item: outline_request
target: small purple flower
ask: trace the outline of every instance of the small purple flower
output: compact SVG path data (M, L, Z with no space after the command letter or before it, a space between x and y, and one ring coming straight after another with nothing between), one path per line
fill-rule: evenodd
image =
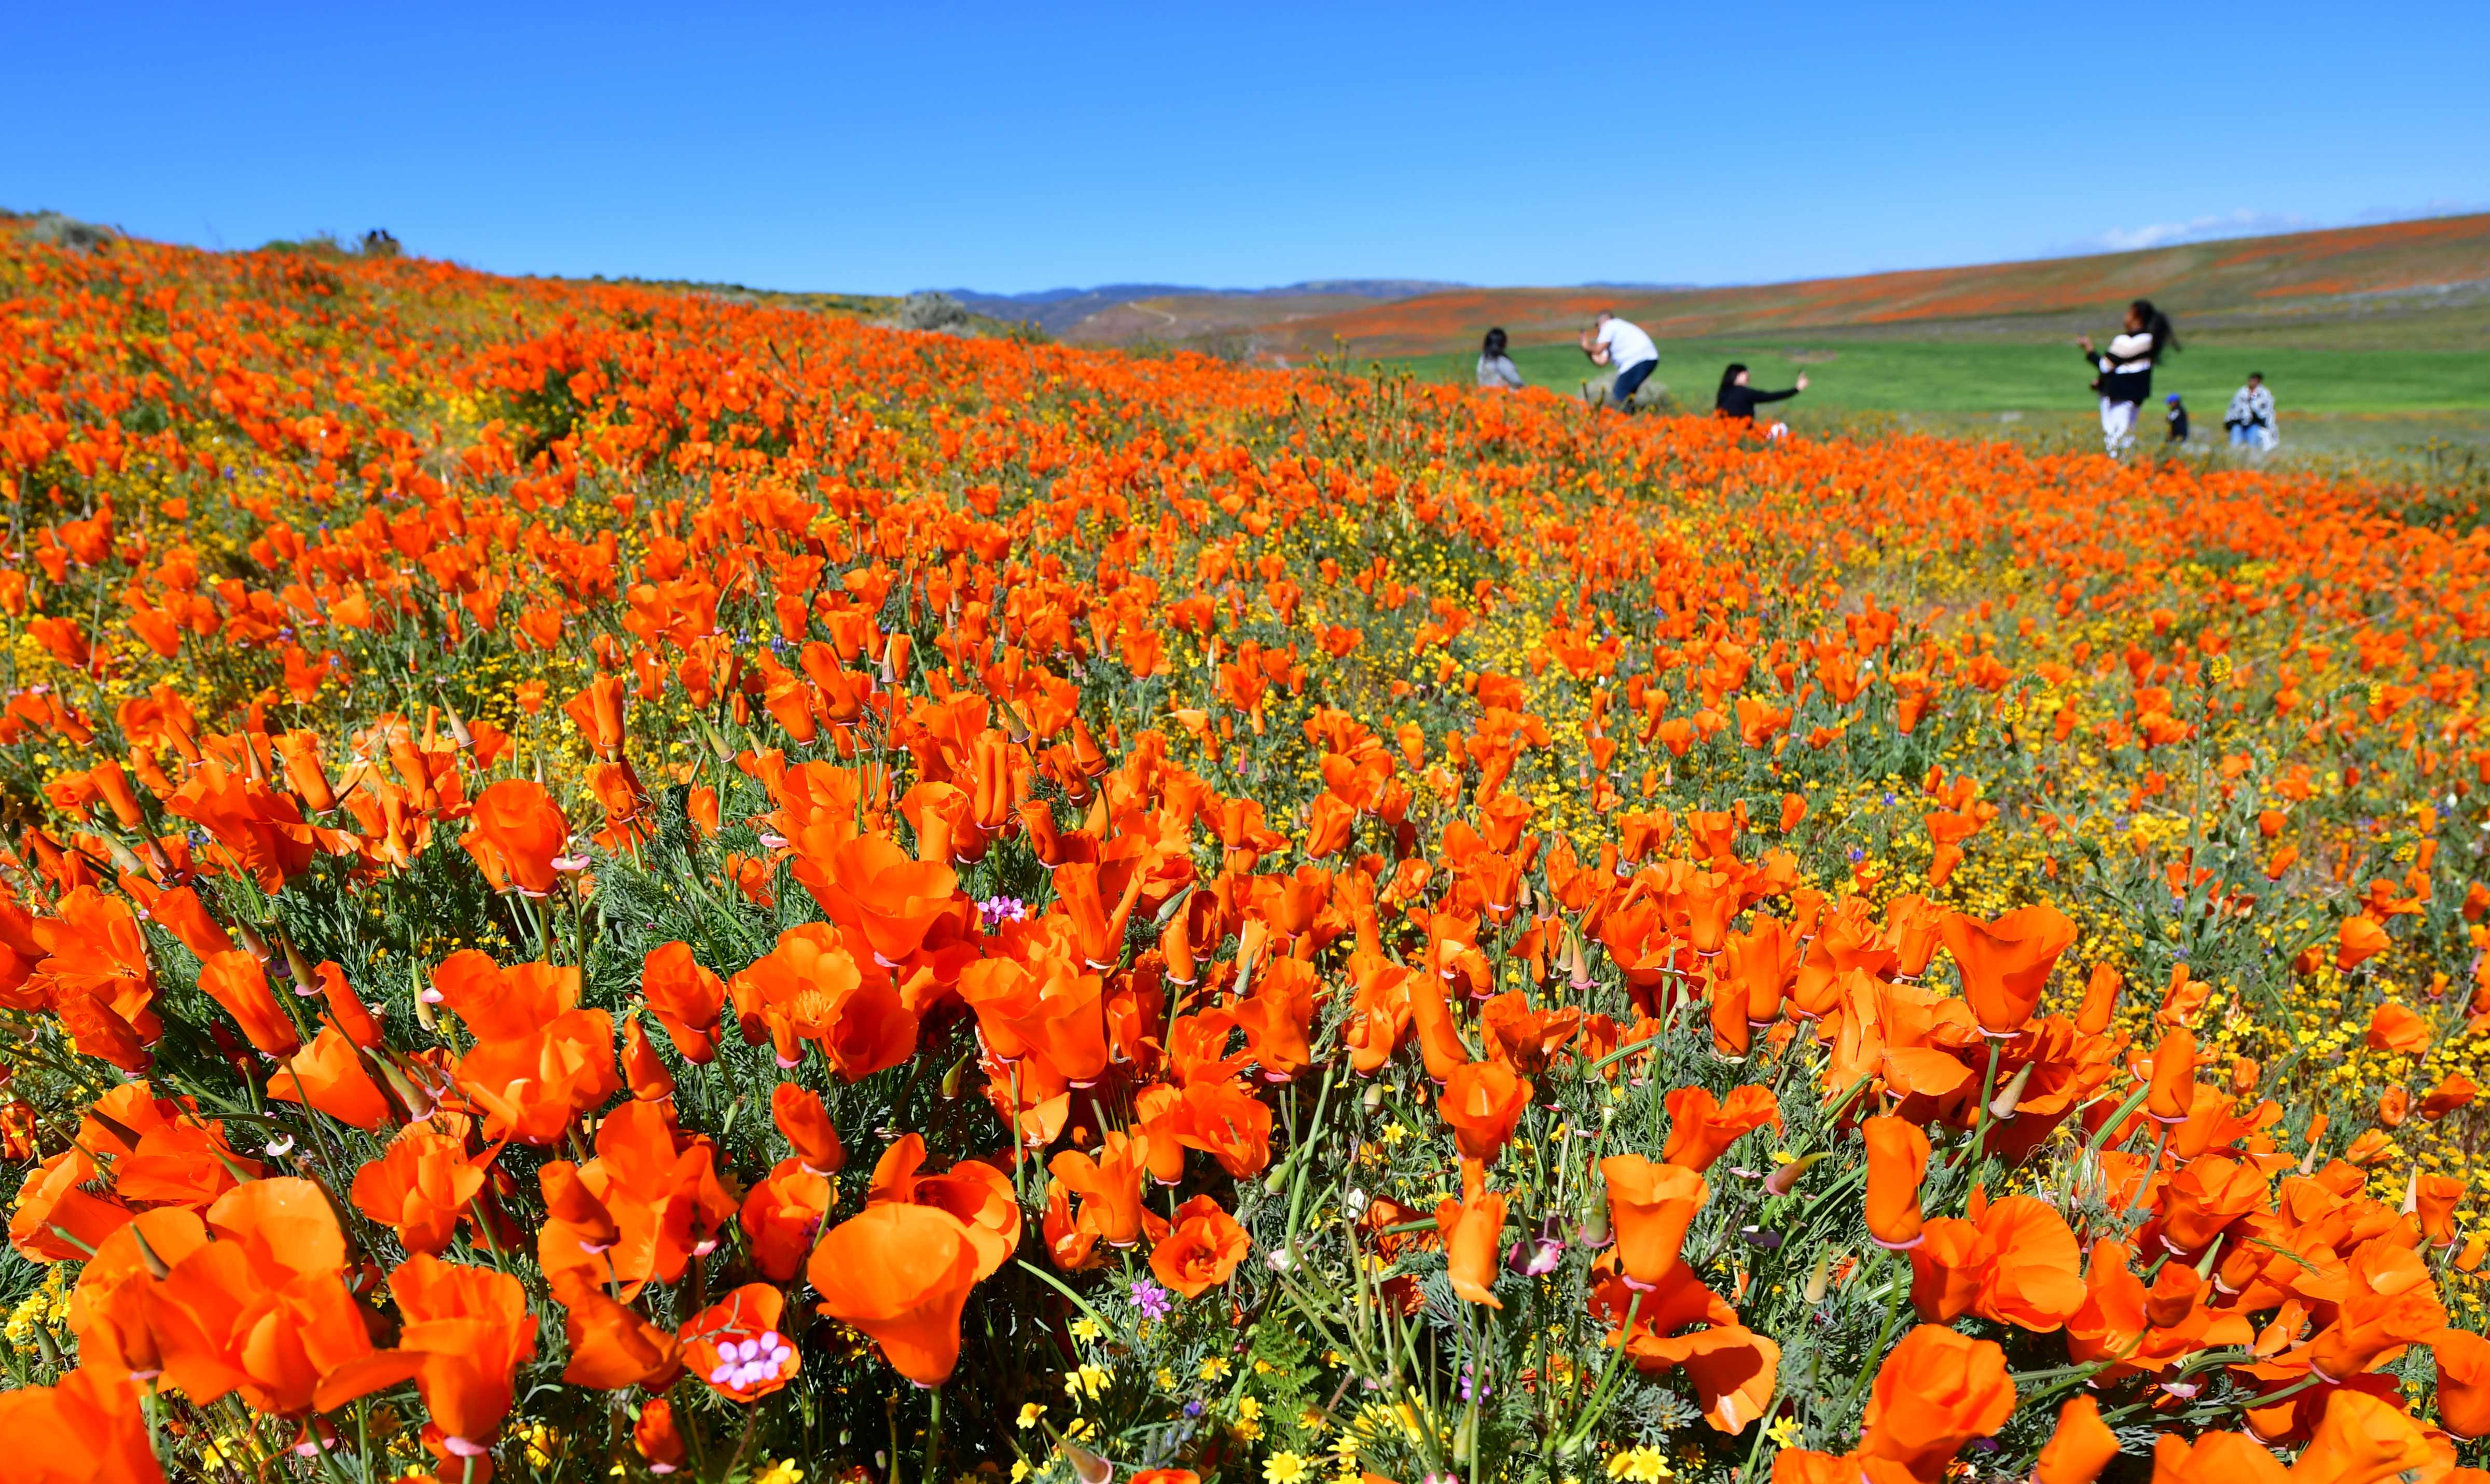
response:
M1459 1388L1461 1398L1464 1403L1493 1395L1493 1387L1480 1379L1477 1386L1478 1396L1473 1397L1474 1367L1464 1367Z
M1147 1320L1157 1321L1166 1319L1172 1311L1172 1292L1144 1278L1132 1283L1130 1293L1130 1300Z
M1017 921L1025 919L1028 914L1026 904L1022 899L998 895L977 902L977 907L984 925L990 929L1004 921Z
M1205 1409L1203 1403L1198 1399L1186 1401L1182 1411L1184 1415L1190 1418L1198 1418L1202 1415Z

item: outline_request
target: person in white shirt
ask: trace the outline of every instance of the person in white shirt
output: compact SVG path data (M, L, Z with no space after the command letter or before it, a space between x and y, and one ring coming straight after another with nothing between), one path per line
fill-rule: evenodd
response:
M2263 383L2261 372L2251 371L2244 386L2236 392L2226 410L2225 423L2232 446L2259 452L2273 449L2277 443L2275 401L2272 393Z
M2112 338L2104 352L2097 354L2088 335L2078 341L2086 360L2098 372L2093 388L2099 397L2105 451L2115 458L2132 446L2134 422L2139 404L2150 396L2152 372L2157 362L2180 349L2170 319L2148 300L2138 299L2128 306L2122 334Z
M1643 330L1605 309L1598 313L1593 328L1583 331L1578 342L1593 364L1616 367L1609 396L1610 404L1623 410L1638 389L1657 366L1658 357L1655 343Z

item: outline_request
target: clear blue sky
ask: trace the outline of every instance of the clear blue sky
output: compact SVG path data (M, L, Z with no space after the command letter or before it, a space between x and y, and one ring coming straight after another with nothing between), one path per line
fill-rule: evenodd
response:
M10 99L0 135L0 206L57 209L148 236L225 247L385 224L414 251L505 272L637 275L868 292L954 285L999 291L1131 280L1245 286L1339 276L1417 276L1489 283L1757 280L2048 254L2248 227L2292 227L2490 205L2490 7L2474 4L1716 5L1100 6L976 3L845 6L129 5L0 0Z

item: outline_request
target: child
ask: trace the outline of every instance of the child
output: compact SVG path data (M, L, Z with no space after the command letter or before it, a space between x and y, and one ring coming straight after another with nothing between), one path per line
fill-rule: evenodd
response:
M2181 445L2188 442L2190 427L2188 414L2179 393L2171 393L2166 398L2167 408L2165 417L2168 427L2168 444Z

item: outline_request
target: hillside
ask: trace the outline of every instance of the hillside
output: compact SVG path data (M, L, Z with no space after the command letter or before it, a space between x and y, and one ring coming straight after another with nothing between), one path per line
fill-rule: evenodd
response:
M1502 324L1520 345L1563 342L1600 307L1614 308L1663 339L1805 334L1922 340L1976 335L2027 338L2099 330L2126 298L2155 296L2198 334L2244 345L2457 350L2490 349L2490 213L2081 257L1910 271L1786 283L1673 290L1602 288L1464 289L1355 307L1272 326L1260 334L1264 348L1292 360L1342 345L1356 355L1453 354L1470 348L1486 325Z
M1063 339L1090 343L1184 340L1208 334L1461 288L1464 285L1423 279L1340 279L1303 282L1272 288L1224 289L1168 284L1114 284L1086 289L1062 288L1005 295L955 288L944 291L978 314L1008 322L1028 321Z

